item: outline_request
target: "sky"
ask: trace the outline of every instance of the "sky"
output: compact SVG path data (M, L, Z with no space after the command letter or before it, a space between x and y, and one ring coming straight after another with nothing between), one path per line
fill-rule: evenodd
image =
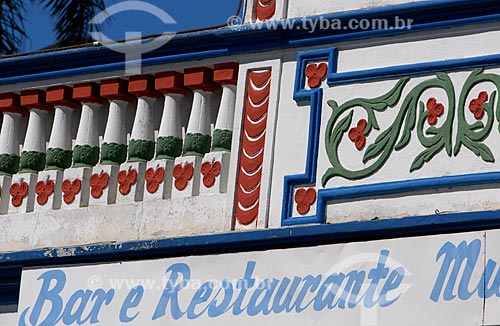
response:
M149 4L156 6L168 14L175 20L176 24L166 24L152 13L137 11L123 11L115 14L104 22L102 32L109 38L117 41L125 39L125 32L140 32L143 36L168 32L176 32L209 27L226 24L228 18L235 15L239 6L240 0L183 0L179 1L169 0L144 0ZM55 37L52 28L53 24L47 12L44 12L43 8L26 1L27 13L25 24L25 28L29 38L24 45L24 52L36 51L54 43ZM106 0L106 6L110 6L121 3L127 0Z

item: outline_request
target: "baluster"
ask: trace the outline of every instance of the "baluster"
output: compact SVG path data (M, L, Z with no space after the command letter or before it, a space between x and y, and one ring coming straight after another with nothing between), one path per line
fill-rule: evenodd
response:
M234 118L236 95L236 86L237 82L239 65L231 62L231 63L216 64L214 70L214 81L218 83L222 86L222 96L217 118L213 138L213 147L215 151L230 151L231 147Z
M151 160L154 156L155 147L154 136L153 112L155 101L162 95L154 89L155 86L154 77L147 75L131 77L129 81L129 93L138 97L137 110L132 130L131 137L129 144L129 162L145 162Z
M82 104L82 110L81 117L76 139L73 153L74 167L94 167L99 161L99 133L98 126L99 112L102 106L105 102L104 98L100 97L100 89L98 84L94 83L84 83L73 86L73 98L81 102Z
M127 139L126 120L127 106L136 99L128 93L128 81L121 79L111 79L101 81L101 97L108 99L110 102L109 113L101 150L101 164L108 165L119 165L125 162L127 158Z
M36 179L34 207L34 211L44 211L61 208L61 188L63 172L58 170L54 170L44 171L46 164L46 138L47 118L48 112L54 109L52 105L46 102L46 91L36 90L26 90L21 93L21 104L27 108L30 112L25 140L21 157L21 173L25 173L25 180ZM34 173L39 173L35 177Z
M176 159L173 173L174 181L173 197L188 197L198 195L200 190L200 172L203 155L211 151L211 128L210 124L211 98L213 92L219 90L221 87L213 82L213 70L206 67L192 68L186 69L184 75L184 85L193 91L193 102L184 144L184 156Z
M0 174L5 175L12 175L18 172L20 160L19 153L19 130L21 117L27 115L27 110L21 106L19 95L12 93L0 94L0 110L3 114L3 118L2 127L0 133Z
M25 107L29 110L29 117L27 130L23 147L23 151L21 154L21 172L39 172L44 170L46 165L46 145L47 115L54 107L46 102L46 95L45 91L33 89L35 90L26 90L21 92L21 105Z
M181 119L182 101L185 95L189 94L191 91L183 86L184 79L182 74L177 72L164 72L156 75L156 82L155 86L157 90L163 93L165 97L163 113L157 141L157 159L174 159L182 154L182 130Z
M155 90L155 82L153 77L148 75L134 76L129 79L129 93L138 97L137 108L129 144L129 157L128 162L122 165L118 177L120 197L119 195L116 201L123 202L134 202L142 201L144 197L144 184L147 162L153 159L155 151L153 112L155 101L163 95Z
M2 127L0 133L0 183L2 187L2 199L0 204L2 213L23 213L33 211L34 185L36 181L36 175L26 174L16 174L19 170L20 157L19 156L19 130L21 117L27 115L27 110L21 106L19 95L12 93L0 94L0 109L3 113Z
M156 159L152 161L148 162L145 176L146 190L144 193L144 200L154 200L170 198L172 189L172 176L175 158L182 154L182 135L181 114L183 97L191 92L191 91L183 86L183 74L176 72L164 72L156 75L155 85L155 89L165 95L164 106L156 147Z
M47 153L47 169L52 170L63 170L69 168L72 162L72 148L71 125L71 117L73 109L77 109L81 106L79 102L75 101L72 97L73 93L71 88L66 86L56 86L48 88L46 96L48 103L54 105L55 109L54 120Z
M216 64L214 68L214 82L219 83L222 87L222 95L217 117L213 138L213 151L204 155L201 170L201 185L200 192L203 194L210 194L225 193L227 188L233 127L236 96L236 85L238 77L238 71L239 67L238 63L228 63Z

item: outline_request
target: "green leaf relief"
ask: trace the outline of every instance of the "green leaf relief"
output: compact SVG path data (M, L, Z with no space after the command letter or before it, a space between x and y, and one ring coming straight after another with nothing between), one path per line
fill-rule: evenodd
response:
M331 165L322 177L323 188L332 177L340 177L350 180L359 180L373 175L385 165L394 151L402 151L409 144L416 128L417 139L423 149L413 160L409 170L411 172L421 169L437 155L444 150L449 157L458 155L462 147L467 148L486 162L495 162L493 152L482 142L490 135L495 117L500 123L500 100L497 93L500 88L500 76L493 74L485 74L483 68L473 70L467 79L460 92L457 105L454 85L447 73L439 72L436 76L421 82L409 89L402 95L410 79L403 78L388 92L379 97L373 99L357 98L340 105L332 99L327 102L333 111L326 127L325 141L326 151ZM364 149L360 147L364 167L358 170L350 169L343 166L340 159L339 147L342 141L350 141L347 134L358 122L353 120L355 110L361 110L368 121L364 134L367 138L372 131L380 129L376 115L388 109L394 109L394 118L391 124L379 132L375 140ZM491 84L497 89L488 94L488 99L481 105L485 115L480 119L469 123L474 117L470 108L470 99L480 95L471 93L475 86L485 83ZM435 99L424 93L430 90L445 92L446 96ZM445 108L439 112L431 111L434 103ZM455 137L453 131L455 118L457 129Z

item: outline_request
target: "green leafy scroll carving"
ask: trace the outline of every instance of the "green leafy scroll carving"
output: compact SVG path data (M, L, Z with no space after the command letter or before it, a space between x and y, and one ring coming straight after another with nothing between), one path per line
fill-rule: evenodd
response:
M482 143L490 134L493 126L494 116L494 104L497 97L497 92L493 91L488 97L489 101L484 103L483 107L487 117L486 125L481 121L477 121L470 125L465 118L465 111L467 106L466 99L476 85L487 82L493 83L498 90L500 86L500 76L493 74L484 74L484 69L480 68L473 71L466 81L462 89L459 100L459 107L465 110L459 110L457 115L458 121L458 126L456 143L454 149L454 155L459 154L462 145L466 147L486 162L495 162L494 156L488 146ZM497 111L500 110L500 97L497 104ZM497 112L497 122L500 117L499 112Z
M456 106L454 85L447 73L438 73L433 77L412 87L407 94L403 96L404 91L411 79L407 77L400 79L392 89L382 96L373 99L359 98L348 101L340 106L334 99L327 102L333 111L326 127L325 145L328 158L331 164L323 176L322 181L323 188L329 180L335 177L342 177L349 180L358 180L371 176L382 168L387 162L393 152L403 150L410 142L414 130L416 129L417 139L424 149L414 158L409 170L411 172L421 169L426 163L431 161L436 155L444 150L448 156L457 155L463 145L481 158L486 162L494 162L494 157L491 151L483 142L491 132L493 124L495 101L497 101L496 109L500 111L500 100L497 95L500 85L500 76L493 74L483 74L484 69L476 69L470 75L463 86L460 94L458 106ZM363 133L367 138L373 130L381 131L374 141L365 150L362 159L364 166L359 170L345 168L341 162L339 150L340 144L353 125L354 110L363 110L367 118L367 123ZM492 83L497 90L487 96L489 100L482 106L487 117L486 123L479 121L469 124L466 118L466 111L468 107L467 99L475 86L482 83ZM444 91L446 98L444 114L439 120L439 124L432 125L426 122L430 121L429 112L423 94L430 89ZM397 110L394 120L385 130L381 130L376 115L387 110ZM457 116L457 131L455 147L453 147L453 129L455 116ZM500 113L496 111L497 119L500 123Z

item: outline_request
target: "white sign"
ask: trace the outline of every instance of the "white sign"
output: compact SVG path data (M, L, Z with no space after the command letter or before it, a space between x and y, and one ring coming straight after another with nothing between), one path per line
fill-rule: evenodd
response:
M180 258L32 270L24 270L22 278L18 326L64 326L82 325L117 326L208 325L345 325L389 325L464 326L481 325L485 317L485 325L500 324L500 312L497 308L500 303L500 276L497 265L500 260L500 231L487 231L461 234L435 236L257 252Z

